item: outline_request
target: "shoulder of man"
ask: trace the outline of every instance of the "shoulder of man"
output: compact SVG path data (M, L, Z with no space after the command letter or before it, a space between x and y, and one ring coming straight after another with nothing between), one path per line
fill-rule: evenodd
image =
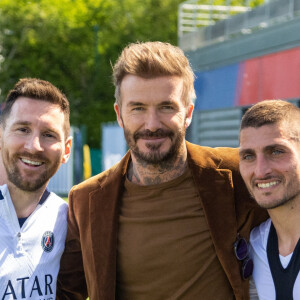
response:
M71 189L70 193L71 195L76 194L82 194L86 197L88 193L92 192L101 188L102 188L110 183L119 181L121 178L125 176L127 167L130 158L130 154L129 152L121 159L122 160L107 170L104 171L76 185Z
M233 171L239 171L239 163L238 148L234 148L222 147L214 148L196 145L191 143L187 142L187 146L188 152L192 160L194 161L202 167L207 168L225 169L229 169Z

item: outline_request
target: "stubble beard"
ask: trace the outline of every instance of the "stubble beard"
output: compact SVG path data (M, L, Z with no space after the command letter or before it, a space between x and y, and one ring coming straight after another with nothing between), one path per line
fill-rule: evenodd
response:
M254 194L251 190L250 193L251 195L256 202L261 208L268 209L274 209L285 205L288 203L290 203L295 199L299 197L300 197L300 181L297 188L297 186L294 186L293 182L290 182L287 186L284 194L283 197L273 201L270 203L262 203L255 199ZM266 196L268 196L267 193Z
M36 180L32 180L24 178L23 177L17 165L17 161L19 160L20 154L15 154L11 159L9 167L7 160L2 156L3 163L6 171L8 180L21 190L29 192L34 192L38 190L44 186L56 172L60 165L60 161L57 159L52 166L44 171ZM49 164L49 161L43 157L26 153L26 157L33 160L38 159L44 161L45 164Z

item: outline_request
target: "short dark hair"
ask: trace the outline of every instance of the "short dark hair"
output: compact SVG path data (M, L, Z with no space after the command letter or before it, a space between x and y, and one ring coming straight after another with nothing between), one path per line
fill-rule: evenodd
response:
M26 97L40 101L43 101L58 105L61 109L64 114L64 126L65 138L69 137L70 131L70 113L69 102L65 95L57 88L49 82L47 81L35 78L21 78L15 85L12 90L9 91L8 95L4 104L4 108L2 112L0 120L1 124L5 125L6 120L10 114L12 107L15 102L20 97Z
M250 127L258 128L265 125L270 125L285 122L288 124L291 124L289 134L291 138L300 139L300 108L293 104L287 101L281 100L265 100L257 103L248 109L242 118L240 129L241 130L245 128Z

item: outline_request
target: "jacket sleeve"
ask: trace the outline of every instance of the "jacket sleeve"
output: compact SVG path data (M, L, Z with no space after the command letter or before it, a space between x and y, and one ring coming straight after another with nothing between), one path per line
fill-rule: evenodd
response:
M73 188L69 195L68 227L65 249L61 260L57 283L57 294L56 299L61 300L84 300L88 297L87 288L83 266L80 238L78 227L74 213L74 209Z

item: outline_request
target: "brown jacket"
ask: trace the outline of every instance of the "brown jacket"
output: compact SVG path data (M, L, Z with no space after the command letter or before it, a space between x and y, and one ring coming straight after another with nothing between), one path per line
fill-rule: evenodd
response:
M69 199L68 232L65 251L61 261L61 269L59 274L57 299L68 299L72 300L85 299L89 294L90 300L114 300L116 287L116 258L118 223L118 204L122 196L127 167L131 153L127 153L125 157L116 165L110 169L74 187L70 192ZM188 163L193 175L196 186L198 190L210 229L213 242L218 257L231 285L236 299L249 299L248 281L242 280L240 273L241 264L234 255L233 246L238 232L244 237L248 239L251 228L266 219L266 212L258 208L254 201L250 199L243 182L238 171L238 154L237 149L225 148L210 148L194 145L187 142L188 158Z

